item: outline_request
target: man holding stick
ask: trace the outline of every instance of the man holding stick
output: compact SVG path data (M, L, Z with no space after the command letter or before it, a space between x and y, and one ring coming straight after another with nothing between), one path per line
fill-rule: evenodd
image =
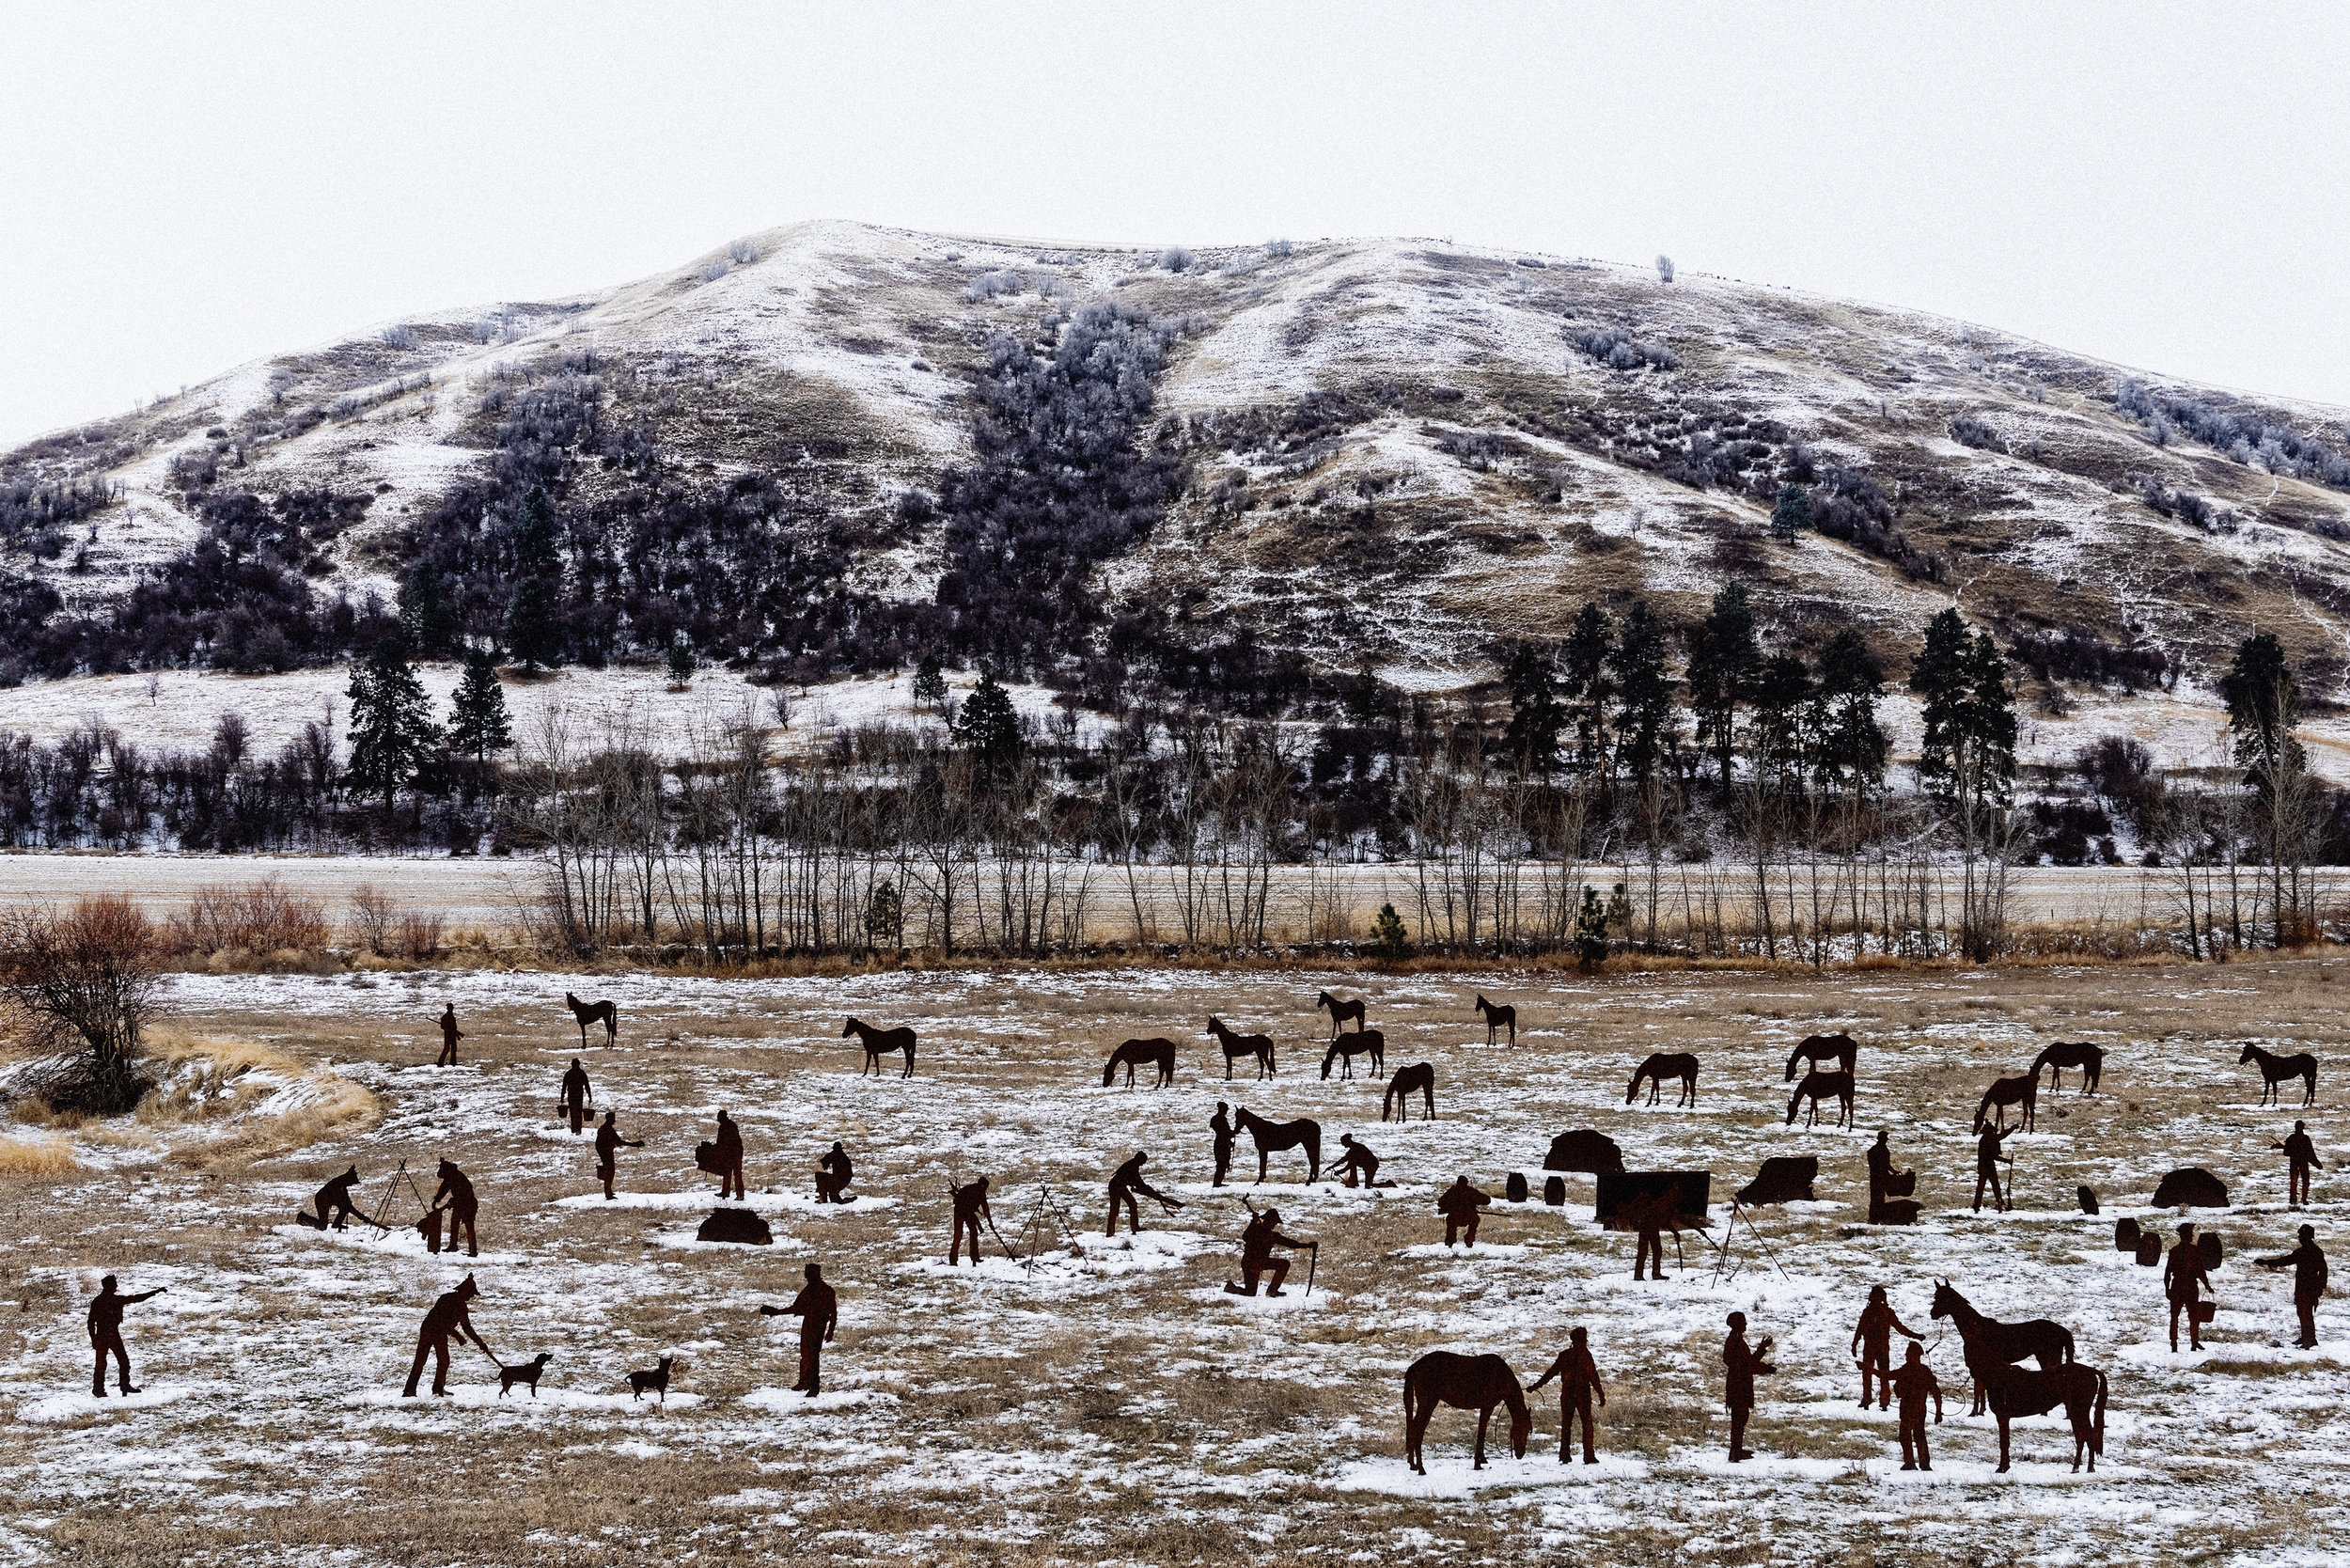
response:
M1136 1193L1151 1197L1162 1204L1163 1212L1171 1213L1183 1206L1180 1200L1172 1199L1152 1187L1142 1176L1141 1168L1149 1158L1145 1152L1138 1151L1113 1172L1108 1187L1109 1204L1107 1235L1114 1237L1120 1203L1126 1207L1131 1231L1138 1232L1140 1229Z
M424 1320L402 1398L415 1398L428 1354L436 1360L431 1392L437 1397L447 1397L446 1378L449 1365L449 1342L452 1336L474 1342L496 1365L503 1366L469 1320L468 1303L480 1294L470 1272L456 1288L439 1296Z
M980 1262L980 1229L982 1222L992 1227L992 1212L989 1202L989 1180L983 1173L968 1184L957 1185L950 1179L949 1189L953 1211L953 1235L950 1241L949 1264L955 1266L966 1235L974 1267Z
M1276 1247L1310 1251L1318 1261L1318 1241L1289 1238L1279 1232L1280 1216L1277 1208L1256 1211L1250 1207L1251 1218L1243 1234L1243 1270L1246 1285L1229 1280L1224 1288L1230 1294L1256 1296L1261 1277L1269 1273L1272 1280L1265 1294L1269 1298L1285 1295L1282 1285L1292 1265L1288 1260L1276 1259L1272 1253Z

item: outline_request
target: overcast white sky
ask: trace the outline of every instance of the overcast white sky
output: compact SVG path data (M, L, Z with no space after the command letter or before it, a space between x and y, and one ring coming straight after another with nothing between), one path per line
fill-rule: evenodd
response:
M2350 404L2350 6L1896 6L1054 5L266 6L0 5L0 443L119 410L260 354L305 347L403 313L597 289L680 262L735 235L818 215L963 231L1152 244L1400 233L1639 261L1667 251L1684 268L1942 311L2169 374Z

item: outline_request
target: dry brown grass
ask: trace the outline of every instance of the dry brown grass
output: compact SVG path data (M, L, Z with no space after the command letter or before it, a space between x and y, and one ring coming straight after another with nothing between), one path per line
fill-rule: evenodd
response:
M78 1168L70 1143L63 1137L49 1136L0 1136L0 1177L61 1177Z

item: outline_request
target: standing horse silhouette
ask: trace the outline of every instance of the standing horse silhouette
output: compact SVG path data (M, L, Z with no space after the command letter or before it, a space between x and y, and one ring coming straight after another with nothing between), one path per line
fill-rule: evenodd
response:
M1840 1032L1832 1035L1814 1035L1807 1037L1794 1047L1787 1060L1784 1081L1794 1082L1798 1062L1816 1064L1834 1061L1840 1071L1849 1074L1856 1070L1857 1043L1848 1033Z
M1382 1122L1388 1121L1390 1109L1398 1110L1397 1120L1408 1121L1409 1098L1415 1090L1422 1094L1424 1102L1424 1120L1434 1120L1433 1090L1434 1075L1432 1062L1423 1061L1398 1070L1388 1083L1383 1102Z
M883 1056L903 1052L904 1067L901 1077L913 1076L916 1044L916 1031L912 1027L881 1028L870 1026L853 1016L847 1019L842 1034L842 1039L854 1035L859 1038L866 1055L866 1067L860 1071L860 1077L869 1070L876 1075L881 1074L880 1059Z
M1404 1379L1405 1453L1412 1471L1426 1475L1421 1450L1425 1433L1438 1405L1478 1411L1480 1418L1472 1468L1482 1468L1485 1463L1485 1439L1495 1406L1506 1404L1510 1412L1510 1441L1514 1457L1524 1458L1533 1419L1522 1385L1502 1356L1489 1354L1471 1356L1438 1350L1422 1356L1408 1367Z
M1370 1057L1371 1075L1375 1077L1384 1073L1384 1031L1363 1030L1340 1036L1334 1036L1322 1065L1321 1077L1327 1080L1334 1061L1340 1064L1341 1079L1352 1079L1352 1059L1360 1053Z
M1514 1006L1491 1003L1480 994L1475 1000L1475 1010L1482 1015L1488 1030L1487 1045L1492 1047L1496 1030L1507 1027L1511 1046L1514 1048L1517 1017Z
M579 1027L583 1049L587 1043L587 1027L593 1022L602 1022L606 1029L608 1043L617 1040L617 1011L614 1001L607 999L585 1004L572 994L567 991L565 1001Z
M2264 1087L2261 1104L2280 1103L2278 1086L2284 1080L2298 1077L2306 1082L2304 1106L2313 1105L2317 1072L2315 1057L2308 1052L2282 1057L2272 1054L2256 1045L2246 1044L2237 1063L2255 1062L2264 1077Z
M1159 1074L1154 1088L1168 1087L1173 1083L1177 1048L1172 1041L1163 1038L1137 1039L1125 1041L1111 1055L1103 1072L1102 1088L1111 1088L1117 1069L1122 1064L1126 1070L1126 1088L1134 1088L1136 1066L1154 1066Z
M1983 1095L1973 1119L1973 1131L1980 1133L1987 1121L1993 1121L2004 1131L2004 1111L2011 1105L2020 1107L2020 1129L2029 1130L2034 1128L2038 1077L2035 1073L1995 1080Z
M2069 1330L2049 1319L2036 1319L2006 1324L1984 1316L1946 1280L1937 1281L1930 1310L1932 1318L1950 1318L1967 1347L1967 1363L1974 1379L1975 1403L1971 1414L1983 1414L1985 1392L1982 1366L2009 1366L2028 1358L2038 1358L2044 1371L2053 1372L2075 1361L2075 1339Z
M2086 1453L2088 1471L2094 1473L2096 1457L2102 1454L2108 1390L2107 1375L2100 1369L2076 1361L2050 1372L1990 1362L1976 1370L1971 1342L1967 1347L1970 1371L1976 1371L1978 1387L1988 1389L1988 1405L1998 1426L2000 1452L1997 1474L2010 1469L2010 1422L2014 1417L2042 1415L2062 1405L2075 1441L2072 1469L2079 1472Z
M2054 1043L2044 1049L2035 1059L2031 1071L2035 1080L2044 1069L2050 1074L2049 1087L2051 1093L2060 1091L2062 1069L2078 1067L2083 1073L2082 1095L2094 1093L2100 1082L2104 1054L2103 1049L2092 1043Z
M1836 1126L1842 1128L1850 1123L1854 1116L1855 1086L1854 1074L1848 1071L1829 1073L1814 1070L1809 1072L1791 1096L1787 1108L1786 1124L1793 1125L1799 1102L1809 1099L1810 1106L1806 1123L1808 1129L1815 1125L1820 1103L1823 1099L1835 1098L1841 1106Z
M1256 1145L1260 1165L1259 1184L1266 1180L1269 1153L1302 1148L1308 1161L1308 1185L1319 1181L1321 1127L1318 1122L1308 1118L1277 1123L1257 1116L1244 1107L1234 1112L1234 1130L1247 1132Z
M1625 1105L1634 1103L1644 1081L1650 1084L1648 1105L1659 1104L1662 1084L1668 1078L1678 1078L1682 1085L1682 1094L1675 1105L1695 1105L1699 1060L1693 1053L1656 1053L1647 1058L1635 1072L1627 1090Z
M1227 1081L1232 1077L1232 1062L1239 1058L1253 1057L1258 1063L1260 1079L1273 1075L1275 1068L1274 1043L1269 1034L1239 1035L1217 1017L1212 1016L1207 1021L1207 1031L1218 1040L1225 1058Z
M1317 1010L1328 1009L1331 1018L1331 1029L1333 1040L1337 1037L1345 1022L1351 1019L1359 1030L1367 1027L1367 1002L1361 997L1341 1001L1325 990L1318 994Z

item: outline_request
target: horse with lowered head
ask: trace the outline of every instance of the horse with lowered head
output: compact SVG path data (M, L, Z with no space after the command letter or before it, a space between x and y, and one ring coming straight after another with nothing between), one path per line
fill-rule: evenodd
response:
M1424 1099L1424 1120L1434 1120L1433 1088L1434 1076L1433 1063L1425 1061L1399 1069L1389 1082L1383 1101L1382 1122L1387 1121L1391 1111L1395 1111L1398 1120L1408 1121L1409 1097L1417 1090Z
M1798 1063L1810 1063L1815 1071L1819 1064L1833 1061L1841 1072L1851 1073L1856 1069L1857 1043L1848 1033L1839 1032L1831 1035L1814 1035L1807 1037L1793 1049L1786 1064L1784 1082L1795 1082Z
M2003 1130L2005 1109L2012 1105L2020 1107L2020 1127L2027 1131L2034 1128L2038 1077L2036 1073L1996 1079L1984 1093L1973 1120L1972 1130L1980 1134L1986 1121L1994 1121Z
M2104 1052L2097 1044L2085 1043L2053 1043L2039 1053L2032 1066L2032 1074L2036 1080L2044 1070L2049 1073L2051 1093L2060 1091L2062 1070L2076 1067L2083 1073L2082 1095L2094 1093L2100 1082Z
M1985 1384L1982 1367L2010 1366L2026 1359L2038 1358L2044 1371L2052 1372L2076 1360L2072 1332L2051 1320L2036 1319L2005 1324L1983 1315L1946 1280L1937 1281L1929 1314L1935 1319L1950 1318L1961 1334L1975 1388L1974 1415L1983 1414Z
M1633 1104L1645 1081L1650 1087L1648 1105L1659 1104L1662 1083L1668 1078L1679 1078L1683 1091L1675 1105L1695 1105L1699 1058L1691 1053L1655 1053L1647 1058L1635 1072L1627 1090L1625 1105Z
M1270 1036L1263 1034L1239 1035L1214 1015L1207 1020L1207 1031L1219 1042L1226 1063L1226 1079L1232 1078L1232 1061L1243 1057L1254 1058L1258 1065L1260 1080L1273 1075L1275 1065L1274 1043Z
M1352 1079L1352 1059L1358 1055L1369 1055L1371 1076L1380 1076L1384 1071L1384 1032L1367 1029L1343 1035L1334 1036L1322 1065L1321 1077L1327 1080L1334 1062L1340 1066L1341 1079Z
M901 1078L913 1075L916 1047L916 1032L911 1027L882 1028L868 1025L853 1016L846 1019L842 1039L854 1035L860 1040L866 1055L866 1066L859 1072L862 1077L868 1070L876 1075L881 1074L880 1060L883 1056L902 1052L904 1063Z
M1104 1070L1102 1087L1111 1088L1118 1067L1124 1065L1126 1072L1126 1088L1135 1087L1136 1066L1155 1066L1158 1075L1154 1088L1167 1087L1173 1083L1177 1048L1172 1041L1163 1038L1136 1039L1125 1041L1111 1055Z
M1846 1127L1853 1120L1856 1090L1854 1076L1850 1071L1829 1072L1810 1071L1790 1097L1785 1124L1792 1125L1795 1118L1798 1104L1808 1099L1810 1103L1806 1124L1808 1129L1816 1124L1820 1101L1833 1097L1839 1104L1838 1128Z
M1521 1383L1502 1356L1491 1354L1471 1356L1437 1350L1422 1356L1408 1367L1404 1380L1405 1451L1411 1470L1426 1475L1421 1448L1429 1422L1439 1404L1479 1412L1480 1418L1472 1468L1484 1467L1486 1433L1496 1405L1506 1405L1510 1412L1510 1440L1513 1456L1523 1459L1532 1429L1532 1416Z

